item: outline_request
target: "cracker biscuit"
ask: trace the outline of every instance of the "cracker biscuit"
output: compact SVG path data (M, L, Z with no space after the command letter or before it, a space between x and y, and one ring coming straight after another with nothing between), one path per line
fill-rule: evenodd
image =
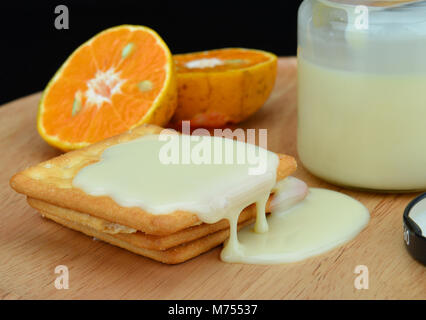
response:
M94 229L50 214L46 212L40 212L46 217L64 226L74 230L79 231L87 235L125 249L132 252L166 264L178 264L184 262L210 250L224 242L229 236L229 229L218 231L201 238L163 251L141 248L123 239L118 238L117 235L107 234ZM250 220L238 225L239 229L254 222L254 218Z
M184 211L174 211L169 214L155 215L137 207L123 207L119 205L108 196L91 196L79 189L72 186L72 180L80 169L99 160L103 151L110 146L132 140L148 134L159 134L163 129L157 126L149 125L143 125L130 131L94 144L79 150L72 151L29 168L17 174L11 179L10 184L17 192L25 194L31 198L39 199L57 206L74 210L78 212L83 212L93 216L153 235L168 235L202 223L195 213ZM297 166L294 158L286 155L279 155L280 161L277 173L278 181L288 176L294 172Z
M200 225L191 227L166 236L158 236L145 234L139 231L131 232L123 227L102 219L95 217L69 209L59 207L37 199L27 198L29 205L42 213L50 216L54 216L63 220L72 221L77 224L91 228L99 232L110 234L114 234L116 238L127 242L137 247L153 250L165 250L195 240L224 229L229 228L229 222L225 219L213 224L208 224L204 223ZM256 218L256 209L254 204L242 210L237 223L243 223ZM269 200L267 206L267 211L269 211Z
M79 224L87 226L104 233L113 234L125 233L128 234L136 233L138 230L128 227L109 221L99 218L91 216L88 214L75 211L70 209L59 207L41 200L30 198L27 197L27 201L30 206L40 212L46 212L52 215L54 215L67 220L73 221Z

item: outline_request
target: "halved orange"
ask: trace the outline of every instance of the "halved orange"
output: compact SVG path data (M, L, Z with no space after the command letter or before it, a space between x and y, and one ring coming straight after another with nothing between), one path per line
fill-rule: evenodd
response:
M149 28L141 26L124 25L105 30L82 45L71 55L57 72L47 86L40 102L37 125L40 135L50 144L66 151L79 148L121 133L143 123L150 123L162 126L169 121L177 106L177 86L173 60L170 51L159 35Z
M201 127L218 127L241 122L257 111L267 100L274 86L277 70L277 58L274 54L260 50L236 48L228 48L202 52L174 55L174 59L177 67L178 77L178 106L172 119L173 124L178 125L183 120L190 120L192 126Z

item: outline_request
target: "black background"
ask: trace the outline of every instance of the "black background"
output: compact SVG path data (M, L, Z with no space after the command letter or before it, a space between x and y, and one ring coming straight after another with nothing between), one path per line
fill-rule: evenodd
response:
M226 47L242 47L262 49L281 55L295 55L297 42L297 10L301 1L296 0L284 1L271 1L267 0L251 1L212 0L208 1L185 1L181 0L169 1L147 0L85 1L1 1L0 8L1 45L0 56L2 63L0 104L43 89L55 72L70 54L82 43L105 28L122 24L137 24L149 26L158 32L166 42L173 53L180 53ZM55 7L62 4L69 8L69 30L56 30L54 23L57 14L54 13Z

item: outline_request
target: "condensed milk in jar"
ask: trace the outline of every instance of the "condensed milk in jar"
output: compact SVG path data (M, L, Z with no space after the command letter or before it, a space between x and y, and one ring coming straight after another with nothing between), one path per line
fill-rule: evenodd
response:
M298 32L298 152L303 165L315 175L335 184L360 189L395 192L426 190L426 1L376 1L336 0L305 0L299 9Z

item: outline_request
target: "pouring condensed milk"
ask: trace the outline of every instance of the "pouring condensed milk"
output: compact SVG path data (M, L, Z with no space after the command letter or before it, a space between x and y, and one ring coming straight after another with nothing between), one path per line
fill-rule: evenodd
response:
M426 189L426 129L425 125L426 109L426 1L391 1L305 0L299 10L298 87L298 152L305 167L314 174L335 184L362 189L388 191L392 192L422 190Z
M276 174L279 160L276 154L254 145L234 140L219 137L160 134L145 136L128 142L115 145L104 150L100 161L89 165L80 170L73 180L73 185L94 196L109 196L120 205L129 207L136 206L155 214L166 214L176 210L185 210L196 213L202 222L213 223L226 218L230 224L230 236L221 254L221 259L226 262L235 262L253 264L272 264L298 261L327 251L352 239L365 227L369 220L368 210L358 201L340 193L321 189L309 189L304 182L292 177L276 182ZM256 224L237 231L238 217L242 210L253 203L257 204ZM266 218L265 207L271 193L274 194L271 203L271 216ZM192 157L184 161L183 145Z

